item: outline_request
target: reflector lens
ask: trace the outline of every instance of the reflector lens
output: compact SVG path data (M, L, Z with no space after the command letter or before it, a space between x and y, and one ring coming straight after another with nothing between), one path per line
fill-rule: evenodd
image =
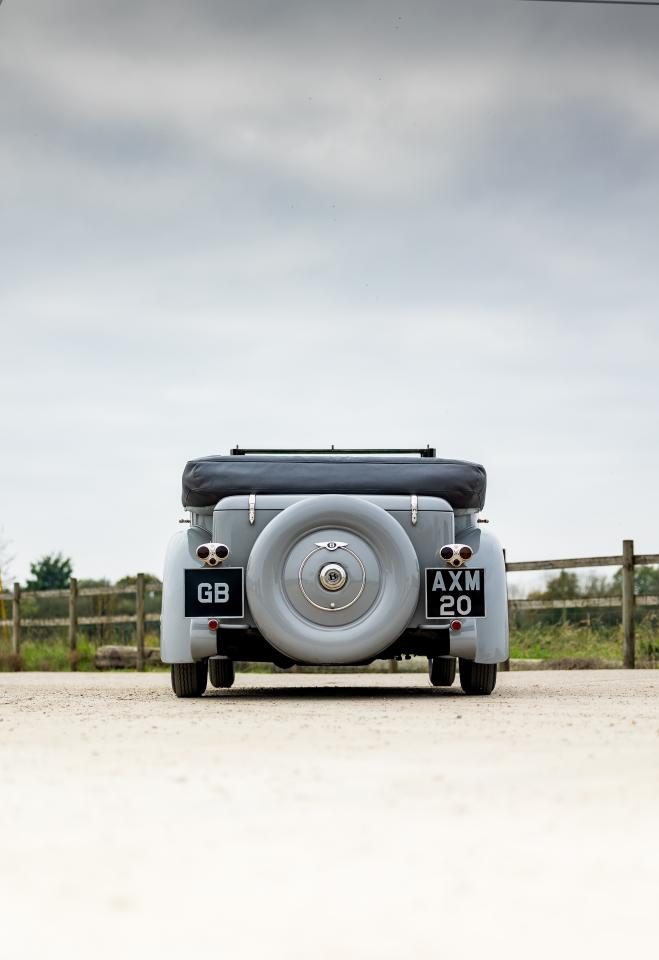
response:
M470 547L465 545L460 549L459 554L462 559L466 561L472 557L473 553L472 549Z
M462 623L458 620L453 620L450 625L451 630L458 632L462 629Z
M209 547L202 545L197 548L196 554L197 553L198 558L203 559L207 558L210 553Z
M443 559L448 560L452 559L453 554L453 550L450 546L445 546L440 550L440 555Z
M219 623L218 625L218 620L214 619L209 619L208 624L208 626L209 630L214 631L218 629Z

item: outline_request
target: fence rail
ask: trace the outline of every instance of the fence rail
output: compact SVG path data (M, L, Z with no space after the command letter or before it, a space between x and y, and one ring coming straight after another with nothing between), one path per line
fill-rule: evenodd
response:
M79 588L76 578L71 578L69 589L30 591L24 593L31 599L69 598L69 613L68 617L42 618L21 618L21 603L23 592L19 584L15 582L12 592L0 592L0 601L12 603L12 620L0 619L0 628L12 627L12 651L17 655L20 651L22 629L39 627L68 627L69 646L72 653L76 650L78 626L98 625L135 624L138 670L144 669L145 656L144 643L146 623L159 623L159 613L145 613L145 574L139 573L134 587L91 587ZM508 601L509 610L560 610L573 609L622 608L623 642L623 663L626 668L634 668L636 658L634 620L634 608L659 606L659 596L634 596L634 571L636 566L659 564L659 554L634 554L633 540L624 540L622 555L515 562L506 562L506 572L547 571L608 566L622 566L622 588L620 596L555 599L512 599ZM88 597L104 597L113 595L135 596L135 614L130 614L78 616L78 599ZM157 593L162 591L161 584L148 581L149 592Z
M624 555L593 557L551 560L530 561L506 563L506 572L520 572L544 570L554 570L608 566L622 566L624 561ZM637 554L633 556L633 565L648 565L659 564L659 554ZM634 541L624 541L629 544Z
M613 608L622 606L622 597L611 597L551 599L513 599L508 601L509 610L523 610L578 609ZM635 605L644 607L659 606L659 597L651 596L635 596Z

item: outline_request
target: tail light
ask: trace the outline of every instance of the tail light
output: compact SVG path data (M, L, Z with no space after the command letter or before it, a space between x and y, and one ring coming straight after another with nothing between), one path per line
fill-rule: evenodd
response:
M220 564L228 558L230 553L229 547L226 544L210 542L197 546L196 553L197 558L207 565L213 567Z
M447 544L442 547L439 552L440 557L450 566L455 567L460 567L466 562L472 558L473 554L473 549L469 546L465 544Z
M450 624L450 629L453 631L458 632L462 629L462 625L461 621L457 620L453 620Z

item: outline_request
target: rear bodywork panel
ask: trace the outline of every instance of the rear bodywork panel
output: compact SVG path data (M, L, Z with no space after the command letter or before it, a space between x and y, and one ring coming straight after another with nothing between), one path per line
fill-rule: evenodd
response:
M385 511L404 529L415 551L421 575L417 601L405 629L393 643L388 643L374 658L388 658L411 653L430 657L455 656L483 663L497 663L508 659L508 621L505 564L501 545L491 532L478 526L478 512L485 489L484 471L478 465L459 463L456 471L445 473L443 482L455 502L471 504L457 508L441 496L346 492L345 496L370 502ZM207 458L203 462L220 463L221 471L200 474L186 466L190 528L176 532L169 545L165 564L161 629L161 659L167 663L183 663L219 655L240 661L261 660L287 666L297 661L279 653L260 632L251 611L248 590L244 599L244 617L219 622L218 631L209 630L207 617L185 617L184 570L199 570L202 565L196 555L197 546L210 541L224 543L231 549L227 567L247 568L254 544L270 522L290 506L316 495L307 493L225 494L212 504L190 503L190 499L204 500L218 492L217 483L221 480L224 490L232 489L230 483L245 483L235 470L227 480L227 463L241 462L242 458ZM424 570L443 566L437 554L442 545L458 541L474 550L467 567L483 571L485 590L485 616L478 619L464 616L460 632L449 631L450 618L428 619L426 612L426 587ZM316 461L310 469L306 458L297 483L298 487L311 482L308 468L317 473ZM432 486L437 487L441 474L427 472ZM448 463L429 459L426 464ZM422 461L413 461L416 471ZM192 495L192 480L197 492ZM352 477L358 476L350 466Z

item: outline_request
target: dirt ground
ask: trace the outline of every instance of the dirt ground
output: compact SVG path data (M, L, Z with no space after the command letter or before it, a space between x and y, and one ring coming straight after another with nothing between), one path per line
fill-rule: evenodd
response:
M198 701L176 701L164 674L0 674L0 953L4 959L214 956L249 958L339 958L514 957L655 956L659 882L659 671L505 673L491 698L466 698L458 690L434 691L420 675L241 675L231 692L213 692Z

